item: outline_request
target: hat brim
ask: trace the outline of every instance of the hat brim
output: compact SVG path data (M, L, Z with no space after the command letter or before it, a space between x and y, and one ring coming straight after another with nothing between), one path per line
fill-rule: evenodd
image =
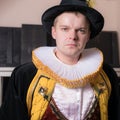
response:
M54 20L57 16L66 11L78 11L86 16L90 23L90 25L91 33L90 38L94 38L102 29L104 25L104 19L102 15L96 10L92 8L86 6L74 5L58 5L53 7L52 7L45 11L43 15L42 16L42 23L46 31L50 34L51 34L51 28L53 25Z

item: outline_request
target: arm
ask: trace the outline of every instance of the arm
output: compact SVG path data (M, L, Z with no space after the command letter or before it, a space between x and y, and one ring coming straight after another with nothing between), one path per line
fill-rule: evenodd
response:
M16 68L15 69L12 74L9 81L8 86L6 93L5 98L0 109L0 120L27 120L29 119L27 111L26 100L27 89L28 89L30 83L36 72L36 70L35 66L31 63L27 63L27 64L22 65Z
M111 120L118 120L118 108L119 98L118 100L119 96L119 81L118 77L116 73L110 65L106 64L104 64L103 67L104 70L108 77L109 77L112 89L110 97L108 103L108 119Z

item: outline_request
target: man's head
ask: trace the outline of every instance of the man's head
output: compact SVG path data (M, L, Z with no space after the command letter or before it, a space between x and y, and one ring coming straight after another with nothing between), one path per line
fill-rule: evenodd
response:
M60 14L60 15L55 18L54 23L52 27L51 33L53 38L56 40L56 55L61 61L65 59L66 57L68 58L72 58L72 61L76 62L79 58L80 55L83 51L90 37L90 24L88 20L84 15L79 12L73 11L67 11L69 12L64 12Z
M102 29L104 24L104 19L102 15L96 10L90 7L89 6L86 0L62 0L60 4L61 5L57 5L52 7L45 11L43 15L42 16L42 21L43 25L47 32L51 34L51 29L53 25L55 18L64 12L69 11L77 11L83 14L89 21L90 25L90 29L91 33L90 38L94 38L98 33L99 35L99 31L100 33Z

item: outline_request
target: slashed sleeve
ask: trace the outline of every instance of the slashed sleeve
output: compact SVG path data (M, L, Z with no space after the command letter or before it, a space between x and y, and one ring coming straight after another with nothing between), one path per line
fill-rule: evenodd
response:
M119 110L118 112L119 108L119 80L117 75L113 68L109 65L105 63L104 62L103 68L109 79L111 84L112 89L110 97L108 103L108 119L111 120L119 120L119 117L118 119L119 116L119 112L118 114Z
M6 92L4 99L0 108L0 120L29 120L27 108L26 103L26 98L27 90L31 81L33 78L36 72L36 70L35 66L31 63L27 63L23 65L19 65L21 66L15 68L14 71L13 71L8 84Z

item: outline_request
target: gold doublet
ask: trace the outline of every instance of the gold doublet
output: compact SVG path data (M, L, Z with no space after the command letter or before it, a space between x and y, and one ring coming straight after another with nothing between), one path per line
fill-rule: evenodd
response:
M42 119L42 117L44 114L45 110L46 110L52 94L54 89L55 84L58 83L66 87L71 88L76 88L85 86L88 82L90 83L94 90L95 94L99 101L100 108L101 114L101 120L107 120L107 104L111 89L111 87L108 79L106 75L102 69L102 64L103 60L102 53L97 49L96 49L91 52L97 50L97 55L98 53L100 57L97 57L98 61L96 63L97 67L90 72L86 73L78 79L70 80L68 78L64 78L60 76L52 70L51 71L51 66L48 65L42 61L43 60L39 58L33 50L32 58L33 56L33 62L38 69L38 71L31 84L28 90L27 99L28 111L31 117L31 120L38 119ZM43 79L38 82L38 80L41 76L46 76L41 78ZM45 81L47 82L42 82ZM87 67L89 67L88 65ZM41 48L40 49L41 51ZM46 56L47 58L47 55ZM104 99L105 98L107 99ZM39 102L36 102L37 101Z
M102 51L97 50L99 49L95 49L93 50L98 52L96 53L98 53L100 57L98 61L96 62L97 66L98 67L94 68L95 69L87 73L83 73L85 74L83 75L81 74L82 73L81 66L79 65L80 67L76 70L78 73L74 73L77 74L78 74L80 75L76 78L72 80L67 79L69 78L64 78L59 75L52 70L49 66L49 65L44 64L44 62L39 59L34 52L33 50L32 58L33 62L37 68L43 70L41 71L46 71L46 73L47 73L54 79L55 79L56 82L61 84L66 87L71 88L76 88L85 86L89 81L90 83L94 82L94 80L99 72L99 71L102 67L103 60L103 56L101 52ZM89 69L89 66L86 66L86 62L85 64L86 68L83 69ZM55 62L53 60L52 66L54 66ZM63 68L61 66L61 69L59 67L59 71ZM84 61L85 58L84 57L82 61ZM59 62L55 64L57 64L58 67ZM73 71L70 73L68 74L71 74L73 73ZM45 58L46 60L47 55L47 53ZM80 74L79 71L81 70L81 72ZM92 64L95 65L95 63ZM88 52L87 50L86 53ZM95 61L90 61L93 62ZM83 62L82 64L84 64ZM57 69L56 71L58 71ZM85 70L83 71L85 72ZM89 59L88 60L89 62ZM97 63L98 62L100 63ZM67 71L66 72L67 74Z

